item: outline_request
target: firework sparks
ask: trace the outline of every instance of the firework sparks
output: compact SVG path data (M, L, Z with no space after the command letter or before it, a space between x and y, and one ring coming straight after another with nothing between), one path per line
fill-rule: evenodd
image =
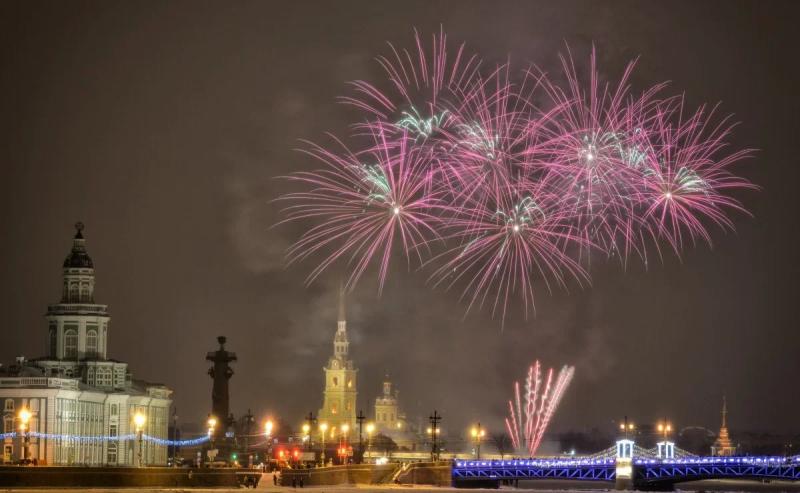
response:
M536 361L529 369L525 382L524 397L521 397L519 381L514 384L514 398L508 402L509 406L509 416L505 421L508 433L516 450L526 452L531 457L535 456L545 432L562 398L574 375L574 367L565 366L556 374L552 368L544 372L540 363Z

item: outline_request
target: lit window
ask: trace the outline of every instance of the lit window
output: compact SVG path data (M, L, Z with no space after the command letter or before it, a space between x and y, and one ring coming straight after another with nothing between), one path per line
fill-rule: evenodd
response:
M348 388L352 388L352 380L348 380L347 385Z

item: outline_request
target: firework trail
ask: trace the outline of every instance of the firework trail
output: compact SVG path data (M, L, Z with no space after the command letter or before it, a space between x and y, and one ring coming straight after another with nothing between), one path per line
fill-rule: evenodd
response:
M529 369L525 384L524 399L521 395L519 382L514 383L514 399L509 401L509 417L505 419L506 427L515 450L526 452L532 458L538 449L545 432L566 389L572 380L574 373L574 367L565 366L556 374L551 367L544 376L540 362L536 361Z
M319 169L294 173L285 178L300 188L277 199L286 204L284 221L300 221L306 230L288 252L288 263L311 259L318 263L306 279L310 282L339 260L349 266L349 289L372 267L376 267L379 292L386 281L392 256L397 253L431 270L432 284L461 290L467 309L487 307L504 321L512 304L519 301L526 316L535 307L534 291L588 284L593 251L606 258L617 257L625 267L629 259L640 259L646 264L652 250L661 258L664 244L678 256L685 247L701 242L712 244L711 224L729 231L734 225L729 213L747 211L731 193L756 187L730 170L754 151L729 149L733 122L704 107L692 111L681 96L665 95L667 84L659 83L634 93L630 81L636 61L630 62L616 82L603 83L593 49L588 61L588 76L582 78L570 53L563 57L560 78L535 67L517 71L509 61L489 68L460 44L451 55L446 36L442 30L427 45L416 32L414 49L406 50L390 45L390 54L376 58L385 75L385 81L354 81L351 94L340 99L362 114L345 140L333 139L333 146L310 144L302 150L323 165Z

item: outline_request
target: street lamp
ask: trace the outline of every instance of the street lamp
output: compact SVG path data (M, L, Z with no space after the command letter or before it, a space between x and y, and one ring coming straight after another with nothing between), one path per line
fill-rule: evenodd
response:
M325 435L327 431L328 427L327 423L322 422L319 426L321 437L321 463L323 467L325 464Z
M345 465L347 458L346 452L347 446L347 434L349 431L349 425L345 423L341 426L340 445L340 449L342 450L341 457L341 463Z
M375 431L375 427L374 423L368 423L366 428L368 436L368 445L367 450L369 455L371 456L372 436L373 432Z
M207 422L208 430L208 436L211 437L213 436L217 423L217 419L213 416L209 415Z
M22 408L19 412L18 416L20 423L20 431L22 435L23 443L23 460L27 461L29 452L29 422L32 415L30 411L26 408Z
M480 447L482 439L485 435L485 430L481 426L480 422L478 422L477 427L473 427L471 430L471 435L475 441L476 459L479 460L480 458Z
M635 427L633 423L628 421L628 417L626 415L623 422L620 425L620 429L624 434L626 439L628 438L629 434L630 433L634 431Z
M306 444L306 450L310 450L310 441L311 443L310 436L310 428L311 428L310 424L306 423L302 425L303 436L303 440Z
M140 412L136 412L133 419L136 433L138 438L138 466L141 467L143 466L143 428L146 421L146 418L144 414Z
M658 424L657 428L660 433L663 433L663 437L665 441L668 439L668 434L672 431L671 424L669 424L665 418L664 422Z

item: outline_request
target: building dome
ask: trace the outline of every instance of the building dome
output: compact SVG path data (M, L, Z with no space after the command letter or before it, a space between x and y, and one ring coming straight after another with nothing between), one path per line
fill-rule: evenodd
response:
M79 222L75 224L76 231L71 252L66 258L63 264L63 268L93 268L93 261L86 252L85 245L85 240L82 234L82 231L84 227L83 223Z

